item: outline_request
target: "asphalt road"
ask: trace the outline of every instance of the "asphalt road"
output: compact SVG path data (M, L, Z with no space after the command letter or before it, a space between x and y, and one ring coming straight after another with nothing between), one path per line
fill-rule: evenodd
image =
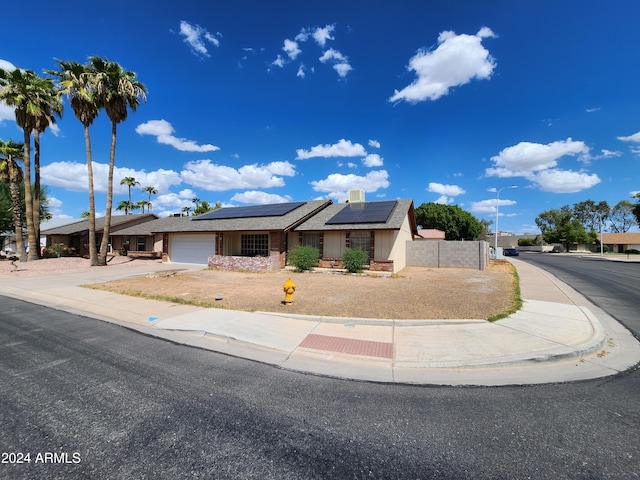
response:
M0 296L0 479L170 479L193 478L238 479L340 479L363 478L396 479L633 479L640 473L640 374L636 371L606 379L568 384L489 388L425 387L354 382L295 373L252 362L157 339L107 323Z
M572 254L546 254L524 252L517 258L531 263L550 272L564 282L568 284L628 328L636 337L640 339L640 262L622 262L603 259L598 255L581 256Z

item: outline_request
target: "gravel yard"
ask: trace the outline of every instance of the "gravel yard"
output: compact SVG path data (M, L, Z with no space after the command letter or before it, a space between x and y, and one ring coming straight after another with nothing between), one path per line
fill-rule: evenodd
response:
M395 275L325 273L300 273L285 271L258 273L216 271L207 269L185 273L176 272L153 276L137 276L91 286L123 294L130 294L183 302L204 302L206 306L252 311L266 311L313 315L361 318L424 319L486 319L503 313L513 307L515 282L512 265L507 262L495 262L485 271L466 269L437 269L408 267ZM0 275L12 275L21 276L48 275L101 267L90 267L88 260L79 258L58 258L17 264L17 272L9 261L0 261ZM116 256L109 263L108 269L115 265L126 275L127 266L160 261L154 260L137 260ZM282 286L289 277L296 285L293 305L283 305L284 295Z

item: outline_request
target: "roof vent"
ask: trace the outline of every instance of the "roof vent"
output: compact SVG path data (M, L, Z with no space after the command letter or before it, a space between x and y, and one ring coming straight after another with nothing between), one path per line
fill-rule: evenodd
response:
M348 202L351 203L357 203L364 202L365 200L365 193L363 189L350 189L348 192Z

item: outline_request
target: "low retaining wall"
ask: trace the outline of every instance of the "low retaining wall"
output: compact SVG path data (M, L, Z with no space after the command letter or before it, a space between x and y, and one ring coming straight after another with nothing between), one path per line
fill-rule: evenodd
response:
M481 270L485 270L489 264L489 244L485 241L440 241L418 240L418 241L407 241L407 266L417 266L435 268L469 268Z
M272 255L268 257L224 256L220 255L208 256L208 267L212 269L231 271L236 271L241 270L255 272L259 272L280 269L280 255Z

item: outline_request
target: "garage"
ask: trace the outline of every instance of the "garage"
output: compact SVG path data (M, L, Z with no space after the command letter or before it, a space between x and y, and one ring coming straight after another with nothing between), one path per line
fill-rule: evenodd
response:
M170 258L172 263L200 264L204 265L208 265L208 257L215 254L215 234L190 235L184 234L170 235Z

